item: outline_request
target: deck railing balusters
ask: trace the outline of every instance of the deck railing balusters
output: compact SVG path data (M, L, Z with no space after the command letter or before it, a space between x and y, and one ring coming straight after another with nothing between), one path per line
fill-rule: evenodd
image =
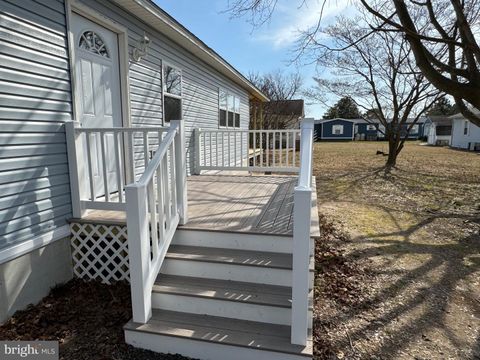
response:
M195 148L203 151L197 151L195 165L196 163L194 172L198 174L203 170L231 170L254 171L268 171L294 173L298 172L295 161L296 151L295 144L295 140L300 131L299 129L279 130L225 130L227 129L213 130L195 129L195 139L196 143ZM294 146L292 155L290 155L292 145ZM208 146L205 145L208 140Z

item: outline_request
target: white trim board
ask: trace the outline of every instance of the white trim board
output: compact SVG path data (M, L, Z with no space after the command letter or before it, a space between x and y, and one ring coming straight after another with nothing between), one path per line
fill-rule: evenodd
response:
M69 225L65 225L58 228L39 236L34 239L28 240L0 250L0 264L10 261L16 258L35 250L48 245L56 241L69 237L71 233Z

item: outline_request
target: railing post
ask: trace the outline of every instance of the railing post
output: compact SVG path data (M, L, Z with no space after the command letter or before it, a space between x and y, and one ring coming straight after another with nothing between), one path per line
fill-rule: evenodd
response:
M188 221L188 210L187 187L186 164L186 148L185 137L184 120L171 120L171 126L177 126L178 132L175 137L174 144L175 142L175 156L176 178L177 202L177 207L180 217L180 224L186 224Z
M295 188L294 197L293 232L292 295L292 311L291 340L292 344L306 345L308 334L308 305L309 283L310 241L311 209L312 191L311 187L312 167L313 135L314 122L313 119L303 119L301 126L300 162L299 185Z
M152 311L151 306L151 290L147 285L150 263L150 240L148 230L149 226L149 222L147 206L147 192L146 187L139 187L134 184L130 184L125 187L126 206L128 237L129 261L132 306L133 316L133 321L140 323L146 323L150 319Z
M311 205L311 189L308 188L296 187L294 194L294 206L293 249L293 262L292 266L293 270L292 279L292 314L291 341L293 344L304 345L306 344L308 328L308 304L309 282L310 235Z
M201 172L200 167L201 156L200 149L201 151L200 142L200 135L201 129L199 128L195 128L194 131L194 147L195 151L194 164L194 172L192 172L196 175L200 175ZM218 148L218 143L217 145L217 150Z
M79 122L73 121L65 122L65 131L67 147L70 183L72 207L72 214L74 218L81 218L84 210L81 201L85 192L86 187L85 165L86 161L80 161L79 157L84 155L82 136L74 130L81 127Z

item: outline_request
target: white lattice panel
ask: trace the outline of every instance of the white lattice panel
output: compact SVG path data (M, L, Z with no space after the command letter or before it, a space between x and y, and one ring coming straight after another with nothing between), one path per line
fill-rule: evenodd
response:
M100 280L104 283L109 284L112 282L122 280L129 280L128 246L127 239L127 230L126 226L116 225L109 225L81 223L71 223L71 240L74 275L80 278Z

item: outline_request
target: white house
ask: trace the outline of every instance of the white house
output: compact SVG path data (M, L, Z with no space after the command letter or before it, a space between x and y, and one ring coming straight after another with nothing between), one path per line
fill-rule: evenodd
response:
M451 117L452 121L452 132L451 147L457 148L480 151L480 128L468 120L461 114L456 114ZM477 112L479 115L480 113L478 110Z
M268 101L267 97L213 50L150 0L0 0L0 261L0 323L30 303L36 303L55 285L76 277L101 280L107 284L119 280L130 280L133 318L125 327L126 342L138 347L207 359L304 359L312 356L313 239L318 235L318 218L315 202L315 183L312 173L313 120L304 119L300 129L266 131L249 129L249 100ZM252 172L288 172L291 176L251 176ZM301 163L297 161L296 151L301 150ZM224 171L235 171L235 176L225 175ZM300 136L300 150L295 140Z
M425 136L427 136L427 141L429 145L434 145L447 146L451 145L452 123L453 120L449 117L443 116L429 116L425 122Z

